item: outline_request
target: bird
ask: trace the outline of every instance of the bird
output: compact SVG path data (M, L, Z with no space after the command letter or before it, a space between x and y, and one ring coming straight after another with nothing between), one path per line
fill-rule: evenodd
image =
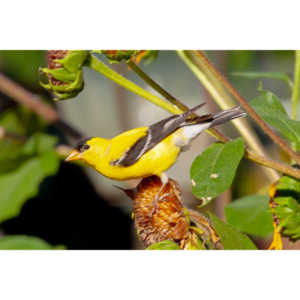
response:
M205 130L224 123L233 119L246 116L246 114L239 106L212 114L207 114L200 116L196 116L193 114L205 104L205 102L192 108L181 114L173 115L151 125L132 129L122 133L110 139L99 137L92 137L82 140L67 157L64 161L71 161L80 160L87 164L106 177L119 181L134 179L141 179L150 176L155 175L160 177L162 184L158 196L168 182L168 177L165 172L175 163L180 153L185 150L196 137ZM158 202L159 196L155 202Z

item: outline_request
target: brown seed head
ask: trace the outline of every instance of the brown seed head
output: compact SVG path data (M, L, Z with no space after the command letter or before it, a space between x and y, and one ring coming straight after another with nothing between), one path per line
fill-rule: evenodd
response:
M156 176L152 176L143 179L137 187L137 191L136 195L132 197L134 204L135 226L141 239L148 246L154 243L166 240L171 240L183 245L188 237L189 225L184 213L184 208L181 199L181 193L179 187L175 181L169 178L169 181L160 194L160 199L155 212L151 215L153 208L155 198L162 185L160 178Z

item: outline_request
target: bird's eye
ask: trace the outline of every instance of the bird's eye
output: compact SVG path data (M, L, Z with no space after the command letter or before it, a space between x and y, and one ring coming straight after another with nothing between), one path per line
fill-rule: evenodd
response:
M87 144L85 144L80 147L80 152L82 152L90 148L91 147Z

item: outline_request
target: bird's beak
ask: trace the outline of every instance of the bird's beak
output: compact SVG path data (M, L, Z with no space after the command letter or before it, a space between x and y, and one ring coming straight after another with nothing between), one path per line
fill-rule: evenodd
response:
M76 160L80 159L79 154L80 156L80 152L77 150L73 150L67 157L65 160L67 162Z

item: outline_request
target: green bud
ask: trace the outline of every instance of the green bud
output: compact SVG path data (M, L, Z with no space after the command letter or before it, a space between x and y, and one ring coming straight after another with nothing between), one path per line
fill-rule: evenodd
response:
M41 86L50 91L54 94L56 100L60 100L72 98L76 96L84 87L83 74L82 67L84 63L88 57L89 53L88 51L78 50L52 50L47 53L48 63L48 68L40 68L41 73L45 74L48 80L47 83L40 82Z
M139 52L138 50L99 50L101 51L96 51L94 52L100 53L106 56L110 63L118 63L124 60L125 61L127 62L129 60Z

